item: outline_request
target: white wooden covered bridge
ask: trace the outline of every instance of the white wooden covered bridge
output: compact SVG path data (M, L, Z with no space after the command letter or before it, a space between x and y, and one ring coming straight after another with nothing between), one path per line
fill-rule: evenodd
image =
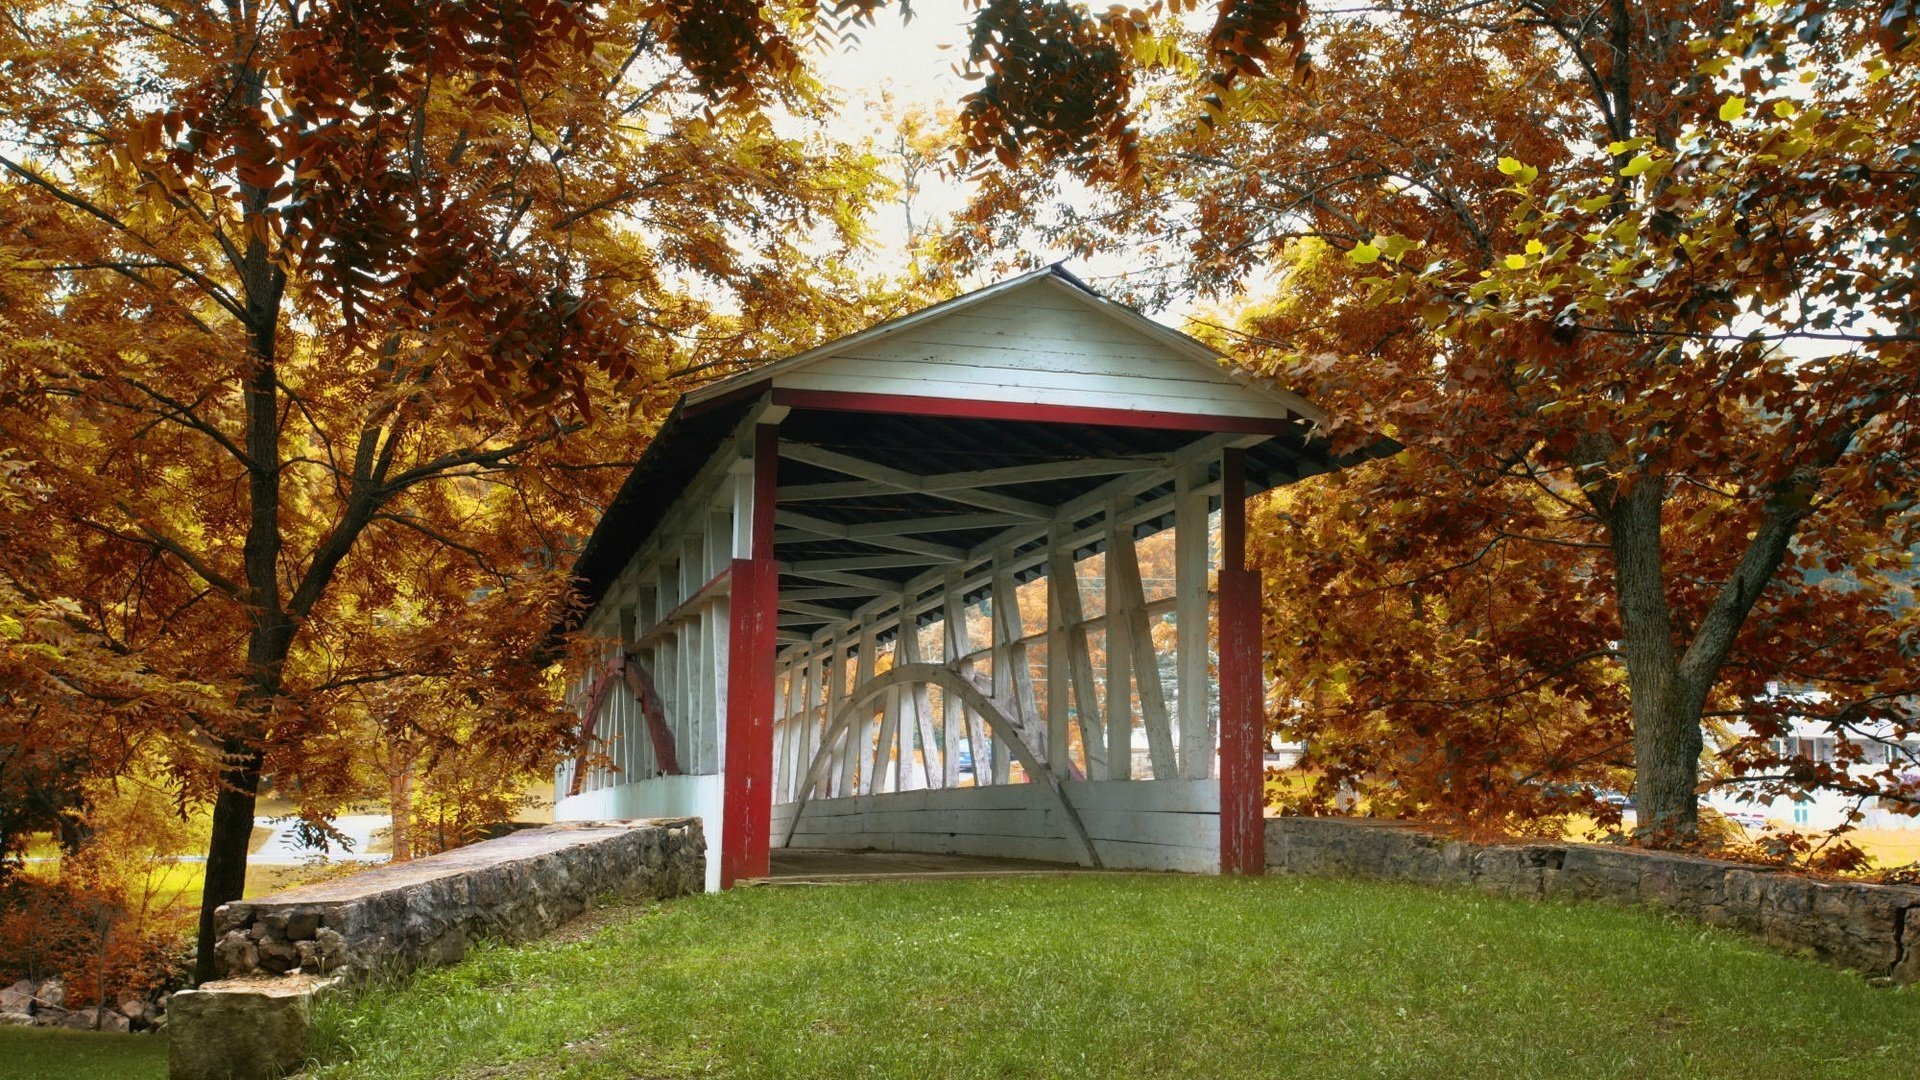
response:
M1107 867L1257 873L1261 868L1262 659L1258 575L1244 564L1247 495L1336 467L1314 429L1321 412L1293 393L1238 377L1207 346L1108 301L1056 267L1011 279L687 394L678 404L584 547L576 571L589 604L585 630L609 642L602 666L579 674L575 699L604 765L589 756L558 771L559 819L695 814L705 819L710 889L768 873L770 848L791 846L1015 856Z

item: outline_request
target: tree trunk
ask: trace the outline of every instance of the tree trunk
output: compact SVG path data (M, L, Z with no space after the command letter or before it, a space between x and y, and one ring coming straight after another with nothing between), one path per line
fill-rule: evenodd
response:
M243 897L262 758L260 751L245 740L230 738L222 744L230 764L222 773L223 784L214 804L199 922L194 981L200 983L214 978L214 913L220 905Z
M1634 804L1640 833L1655 839L1683 842L1696 835L1699 756L1704 745L1699 721L1704 698L1681 673L1663 575L1661 517L1665 494L1664 477L1639 477L1612 499L1606 517L1615 567L1617 600L1634 727L1635 763Z
M400 767L391 777L389 806L392 821L390 829L392 862L405 862L411 859L412 770L410 762Z

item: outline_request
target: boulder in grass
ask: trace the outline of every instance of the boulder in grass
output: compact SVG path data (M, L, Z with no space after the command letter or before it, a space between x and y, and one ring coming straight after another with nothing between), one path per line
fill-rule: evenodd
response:
M63 981L58 976L42 981L35 992L36 1008L64 1009L66 1004L66 993Z
M34 1018L31 1014L23 1012L0 1011L0 1026L29 1026L34 1024Z
M30 1013L33 1001L35 985L31 980L23 979L0 991L0 1013Z

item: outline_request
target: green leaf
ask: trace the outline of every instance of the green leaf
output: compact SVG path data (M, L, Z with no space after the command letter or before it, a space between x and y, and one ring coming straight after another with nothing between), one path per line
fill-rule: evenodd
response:
M1653 163L1653 157L1646 153L1639 153L1620 170L1620 175L1624 177L1635 177L1646 171Z
M1591 212L1604 208L1611 203L1612 199L1611 195L1599 195L1580 200L1577 204L1581 210Z
M1348 251L1346 257L1349 262L1358 265L1364 265L1376 262L1381 257L1381 250L1372 244L1363 242Z
M1406 237L1395 234L1374 236L1371 244L1388 258L1398 260L1406 253L1419 246L1418 242Z
M1503 156L1499 159L1497 167L1501 173L1511 176L1519 174L1525 166L1517 159Z
M1746 112L1747 101L1744 96L1736 95L1728 98L1720 107L1718 115L1721 120L1727 122L1732 122L1741 118Z

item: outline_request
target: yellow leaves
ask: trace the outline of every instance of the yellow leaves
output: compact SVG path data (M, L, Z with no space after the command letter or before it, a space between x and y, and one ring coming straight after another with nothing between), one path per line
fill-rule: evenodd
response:
M1745 115L1747 107L1747 99L1739 94L1729 97L1721 106L1718 111L1718 116L1721 121L1730 123L1738 120Z
M1497 168L1502 174L1516 178L1516 190L1532 184L1539 176L1538 168L1524 164L1515 158L1502 156L1497 163Z
M1783 100L1774 102L1772 109L1775 116L1782 119L1791 119L1798 114L1798 108L1790 101Z
M1388 259L1399 260L1408 252L1420 245L1416 242L1406 237L1394 234L1377 235L1372 242Z
M1629 178L1636 177L1646 172L1654 164L1654 159L1651 154L1641 153L1636 155L1624 166L1620 170L1620 176Z
M1528 263L1527 259L1524 255L1516 254L1510 254L1504 258L1503 263L1508 269L1515 270L1525 269Z
M1396 234L1375 235L1371 240L1358 244L1347 252L1347 260L1354 265L1368 265L1376 262L1383 257L1395 261L1400 260L1405 254L1419 246L1418 242Z

